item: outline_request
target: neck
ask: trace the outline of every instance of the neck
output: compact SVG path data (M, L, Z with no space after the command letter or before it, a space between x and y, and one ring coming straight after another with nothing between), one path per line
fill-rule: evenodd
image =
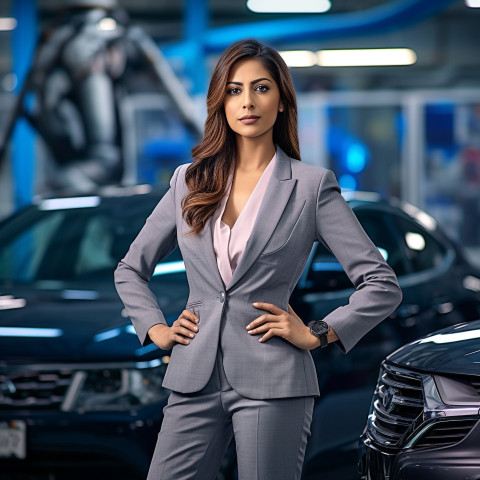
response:
M237 136L236 145L236 159L235 166L243 170L264 170L275 154L275 146L271 137L267 139L262 139L261 137L251 138Z

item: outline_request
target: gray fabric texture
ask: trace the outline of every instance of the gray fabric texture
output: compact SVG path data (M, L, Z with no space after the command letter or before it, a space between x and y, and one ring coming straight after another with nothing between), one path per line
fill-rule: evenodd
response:
M236 445L239 480L300 480L306 445L310 430L314 401L313 397L299 397L268 400L254 400L243 397L232 389L225 375L221 354L218 353L211 379L201 391L190 394L172 393L164 410L164 419L146 480L215 480L223 455L234 433Z
M212 240L211 221L198 236L188 234L189 228L182 217L181 200L187 192L184 176L188 164L178 167L171 180L171 187L155 208L115 271L115 284L142 344L151 343L147 333L154 324L167 323L148 284L157 263L178 245L184 258L189 286L189 298L185 308L194 309L199 318L199 332L189 345L175 344L163 384L166 388L183 393L197 392L204 388L212 375L218 348L222 349L224 370L230 384L238 394L251 399L265 399L319 395L316 371L310 352L298 348L277 336L259 344L258 337L247 334L246 325L265 312L252 307L252 301L270 302L286 310L290 296L304 268L314 242L322 241L338 259L355 288L347 305L337 308L323 319L334 329L339 338L338 346L346 353L368 332L391 313L401 301L401 292L395 275L364 231L350 208L341 195L337 181L331 171L290 158L277 146L277 161L244 253L229 285L225 286L218 271Z

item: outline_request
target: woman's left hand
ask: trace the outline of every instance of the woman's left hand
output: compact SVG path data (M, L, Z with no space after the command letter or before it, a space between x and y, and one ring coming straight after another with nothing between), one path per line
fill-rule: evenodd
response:
M319 339L312 334L309 329L292 309L290 305L288 307L288 312L283 310L272 303L256 302L252 304L256 308L271 312L271 314L264 314L252 321L246 328L250 335L265 333L259 340L259 342L264 342L274 336L278 336L288 341L299 348L308 350L312 350L320 345Z

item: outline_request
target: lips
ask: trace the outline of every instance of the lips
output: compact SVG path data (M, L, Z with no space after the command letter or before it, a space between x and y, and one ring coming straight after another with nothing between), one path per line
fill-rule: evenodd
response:
M243 123L248 125L251 124L255 123L260 117L255 115L248 115L241 117L239 120Z

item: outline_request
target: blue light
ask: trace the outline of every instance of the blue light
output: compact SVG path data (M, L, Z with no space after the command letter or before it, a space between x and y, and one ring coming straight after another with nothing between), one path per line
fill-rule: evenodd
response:
M332 262L314 262L312 266L312 271L318 272L319 271L343 271L343 268L340 263Z
M173 262L160 263L156 267L153 276L165 275L175 273L185 272L185 265L183 261L177 261Z
M353 173L359 173L365 168L367 159L367 151L365 147L359 143L355 143L348 148L346 155L346 164L349 171Z
M125 328L126 333L136 335L136 332L133 325L127 325Z
M383 249L385 248L377 247L385 261L387 261L389 256L387 250Z
M58 337L63 335L63 331L61 329L47 328L35 328L13 327L0 327L0 336L9 337L38 337L51 338Z
M121 329L119 328L115 328L103 332L98 334L94 336L94 340L95 342L99 342L114 338L120 335L121 333Z
M149 368L154 368L159 366L163 363L161 359L154 359L150 361L141 362L137 362L135 366L140 369Z
M156 350L159 348L155 343L152 343L145 346L137 348L135 351L135 355L137 356L141 356Z
M79 290L63 290L61 293L62 298L70 300L95 300L99 298L99 293L95 291Z
M345 174L340 177L338 181L341 188L347 190L356 190L357 188L357 182L353 176L349 174Z

